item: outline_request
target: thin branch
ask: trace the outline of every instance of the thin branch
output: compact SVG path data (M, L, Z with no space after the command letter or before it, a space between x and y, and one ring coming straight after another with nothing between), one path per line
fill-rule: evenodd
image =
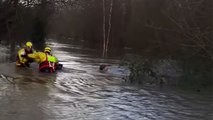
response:
M183 26L176 21L175 20L175 19L167 15L163 12L162 13L171 21L181 30L183 30Z
M156 30L165 31L176 32L180 33L180 31L172 29L170 29L163 27L151 25L146 24L145 27L148 27Z

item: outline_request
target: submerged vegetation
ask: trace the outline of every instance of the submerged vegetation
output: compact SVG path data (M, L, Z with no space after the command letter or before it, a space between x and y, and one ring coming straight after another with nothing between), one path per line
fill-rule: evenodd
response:
M199 59L191 59L189 60L181 61L180 64L183 71L182 75L182 79L180 81L179 85L184 89L189 89L194 90L200 92L198 91L206 90L212 92L212 85L213 77L212 75L213 71L212 66L212 62L207 60Z
M142 58L142 56L134 55L128 54L130 55L127 55L121 60L120 65L124 65L129 67L131 73L130 74L127 80L131 83L138 83L144 85L144 84L153 85L158 85L163 86L165 85L170 86L174 86L187 90L191 90L199 92L201 91L212 90L212 66L211 61L200 59L194 59L196 58L185 60L157 59L158 58L152 59L154 58Z

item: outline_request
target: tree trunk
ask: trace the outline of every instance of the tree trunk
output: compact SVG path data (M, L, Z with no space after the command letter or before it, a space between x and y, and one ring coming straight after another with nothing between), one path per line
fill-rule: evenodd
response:
M108 50L110 37L111 29L111 24L112 16L111 18L112 14L113 2L113 0L111 0L110 7L109 17L108 28L107 38L106 45L105 49L106 47L105 52L107 58L107 56Z
M105 36L106 32L105 33L106 30L105 24L106 18L105 10L106 12L105 8L106 10L105 5L105 0L103 0L103 50L102 57L105 58L105 54L106 44L106 34Z

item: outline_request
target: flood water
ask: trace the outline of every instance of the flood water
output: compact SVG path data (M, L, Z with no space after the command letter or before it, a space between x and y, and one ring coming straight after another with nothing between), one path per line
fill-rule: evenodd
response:
M9 53L6 47L1 46L1 67L0 73L9 78L6 79L2 78L0 80L0 120L210 120L213 118L212 103L212 96L181 92L175 91L167 88L149 87L145 87L133 85L124 82L121 77L99 72L98 68L101 63L107 63L113 65L117 65L119 61L116 59L110 59L104 60L97 56L97 50L83 48L77 45L73 45L54 42L47 43L53 48L53 54L58 57L58 58L64 66L64 69L54 74L45 74L39 73L35 67L24 69L16 69L13 63L4 62L9 58L7 53Z

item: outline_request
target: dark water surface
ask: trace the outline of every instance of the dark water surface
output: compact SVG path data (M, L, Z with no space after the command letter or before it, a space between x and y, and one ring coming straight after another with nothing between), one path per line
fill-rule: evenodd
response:
M104 60L97 57L97 51L90 49L84 49L78 46L53 42L47 43L53 48L53 52L59 59L64 66L63 70L51 75L39 73L36 68L36 64L33 64L31 68L21 69L14 68L14 63L5 62L8 58L8 48L4 46L0 47L1 53L0 60L2 63L0 66L0 74L2 74L0 80L0 120L212 120L212 96L192 94L174 91L164 88L150 88L146 87L144 88L126 84L120 77L102 73L101 74L98 70L100 63L117 64L119 60L113 59Z

